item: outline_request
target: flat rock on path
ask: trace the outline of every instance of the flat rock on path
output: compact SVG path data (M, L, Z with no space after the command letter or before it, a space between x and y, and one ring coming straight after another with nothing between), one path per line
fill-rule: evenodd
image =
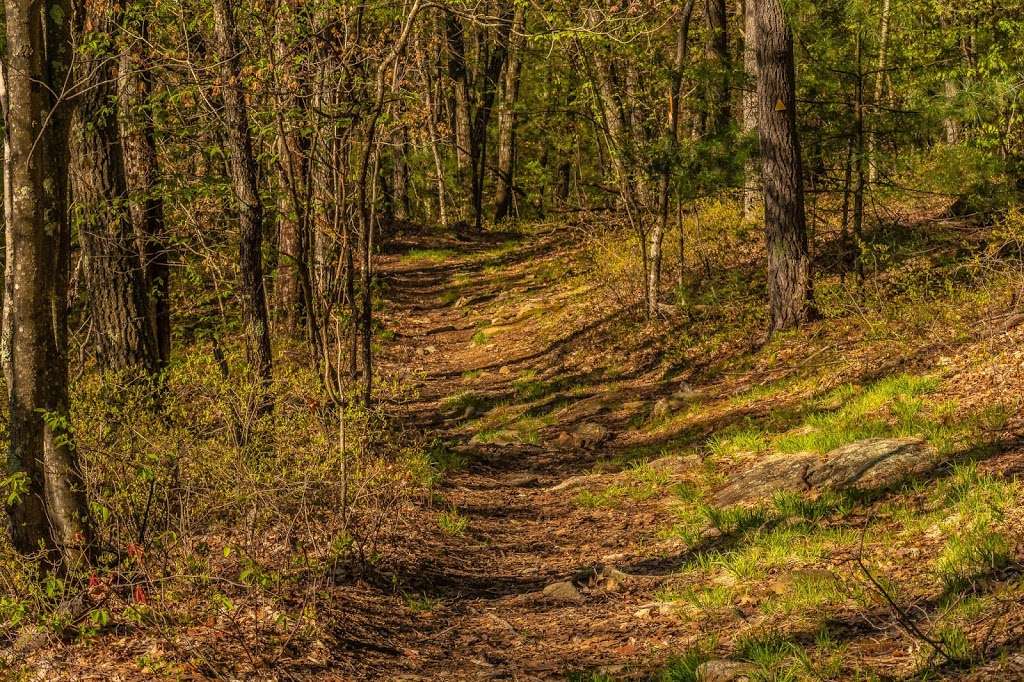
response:
M936 449L919 438L886 439L877 438L855 442L833 450L824 455L805 453L773 456L762 460L740 473L715 495L716 503L723 506L758 502L770 498L777 492L803 492L830 490L867 490L883 488L909 478L931 472L940 460Z

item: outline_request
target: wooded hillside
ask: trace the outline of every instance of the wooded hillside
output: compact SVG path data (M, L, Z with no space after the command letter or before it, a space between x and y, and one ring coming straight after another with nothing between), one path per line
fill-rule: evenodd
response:
M0 670L11 679L474 679L673 680L1024 679L1024 490L1021 486L1024 245L1024 1L923 0L4 0L2 57L4 257L0 360L8 403L0 412L0 437L8 451L0 559Z

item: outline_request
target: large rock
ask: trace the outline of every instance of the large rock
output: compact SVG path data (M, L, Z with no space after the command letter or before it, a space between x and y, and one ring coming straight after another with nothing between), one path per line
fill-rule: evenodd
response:
M886 439L878 438L860 441L843 446L823 455L808 453L772 456L761 460L741 473L715 495L716 504L723 505L757 502L771 498L777 492L803 492L853 489L866 490L883 488L905 479L931 471L938 462L938 452L931 446L919 438Z
M581 603L585 600L583 596L572 582L568 581L563 581L550 584L544 588L541 594L541 599L548 601L560 603Z

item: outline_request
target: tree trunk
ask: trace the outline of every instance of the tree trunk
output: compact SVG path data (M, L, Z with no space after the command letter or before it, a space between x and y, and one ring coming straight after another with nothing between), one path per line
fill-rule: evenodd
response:
M261 249L264 212L257 184L257 168L253 152L248 113L240 71L239 50L235 34L234 14L231 0L212 0L216 43L224 105L223 114L226 131L230 173L240 224L240 238L239 259L241 278L241 304L249 363L255 371L265 390L258 411L263 414L273 411L273 401L269 393L272 377L271 347Z
M944 137L946 143L950 145L956 145L961 141L962 133L962 126L960 121L955 115L951 114L945 117L943 121ZM944 95L947 105L951 110L954 107L956 100L959 95L959 87L956 81L951 78L947 78L943 85Z
M884 94L885 76L888 59L888 46L890 23L891 0L883 0L880 28L878 61L875 76L874 90L872 104L877 108L881 102ZM877 181L878 173L877 151L878 147L878 133L876 125L871 131L868 137L868 150L867 154L868 168L868 180L872 185Z
M68 563L78 563L88 550L91 534L83 484L68 417L67 292L69 271L70 233L67 211L70 110L67 102L56 98L63 91L73 59L71 37L71 6L67 0L5 0L6 49L4 57L5 211L9 278L6 283L4 311L4 360L9 381L9 473L25 480L24 493L6 500L13 547L25 553L48 549Z
M726 0L706 0L705 13L708 26L707 47L708 55L712 62L713 75L709 85L707 104L710 109L708 113L708 124L705 128L705 133L711 136L720 134L726 130L730 119L730 83Z
M599 50L589 51L580 44L578 48L581 57L587 64L598 106L600 117L608 143L609 156L616 181L619 185L622 200L629 211L634 212L646 197L646 188L641 178L637 177L633 170L631 141L625 114L612 77L610 57Z
M757 31L759 126L763 164L762 170L768 258L768 285L770 316L770 332L791 328L809 320L813 315L811 265L809 256L800 147L796 124L795 72L792 35L780 0L757 0Z
M514 192L515 134L517 117L515 110L518 98L522 61L521 50L524 39L525 19L525 6L520 4L516 6L509 38L508 54L499 98L497 167L497 186L495 198L495 223L501 222L508 216L511 210Z
M450 12L446 16L446 33L448 53L448 73L454 84L455 106L455 136L457 165L460 171L464 172L470 167L472 155L471 110L469 76L465 53L464 29L460 20Z
M143 267L143 273L148 300L148 313L153 336L156 340L157 364L159 369L165 368L170 361L171 343L170 273L163 199L159 185L161 175L157 155L155 128L148 110L152 93L153 79L149 54L148 22L141 18L132 27L135 38L122 52L118 82L120 103L122 147L132 220Z
M409 148L409 136L407 127L403 125L396 134L397 142L392 148L393 163L391 192L392 196L392 209L394 218L401 220L407 220L410 215L409 176L408 154Z
M864 197L866 185L865 161L867 156L865 134L865 110L863 56L863 43L860 33L856 39L856 56L857 78L855 87L854 134L854 143L853 172L854 176L853 199L853 232L855 265L858 287L862 287L864 280L863 257L863 236Z
M283 186L278 198L277 210L278 248L279 257L274 280L274 299L281 319L288 330L294 332L300 329L305 316L308 296L304 293L303 280L308 277L310 233L311 187L309 160L310 142L309 135L303 132L306 118L306 90L302 64L297 64L291 56L292 50L284 33L291 25L286 23L287 18L295 18L302 33L304 19L301 8L296 7L280 17L274 49L275 73L278 74L276 112L277 137L276 141L278 161Z
M742 102L742 124L744 134L751 137L756 134L758 122L757 75L756 26L755 4L757 0L744 0L743 7L744 30L743 35L743 60L745 79ZM749 218L753 212L759 199L758 185L759 185L758 161L752 155L745 164L744 177L743 209L744 217Z
M483 64L482 83L479 101L474 113L472 136L472 200L474 216L474 227L478 233L483 229L483 197L485 182L488 138L487 131L497 91L499 79L506 59L508 44L513 18L511 3L503 5L498 25L497 38L493 46L487 45L486 36L480 36L482 47L481 55Z
M430 139L429 143L434 166L438 206L438 219L442 227L447 228L449 224L444 169L439 148L439 137L437 125L438 107L435 98L435 81L433 67L424 57L425 51L420 54L421 69L424 75L424 82L427 128Z
M141 370L150 375L155 374L160 364L155 325L146 291L144 272L128 204L128 191L118 123L118 107L113 42L100 39L95 43L110 46L77 59L76 68L82 89L74 110L71 157L71 178L74 197L74 215L83 256L83 278L88 294L88 301L97 340L97 360L102 368L117 370ZM84 5L84 21L92 36L116 36L120 3L105 3L89 0Z
M666 127L667 146L670 150L670 158L665 161L665 167L662 173L659 220L651 231L650 244L648 249L650 265L648 272L647 292L648 318L653 318L657 313L660 289L662 262L662 246L667 227L669 213L671 178L678 145L678 133L681 108L682 73L687 57L689 30L695 0L689 0L681 11L679 27L677 33L675 56L669 91L669 116Z

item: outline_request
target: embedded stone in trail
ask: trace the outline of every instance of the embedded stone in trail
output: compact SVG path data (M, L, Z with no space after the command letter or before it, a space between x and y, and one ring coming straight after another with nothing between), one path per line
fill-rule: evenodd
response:
M930 472L940 462L936 449L919 438L904 438L896 439L876 438L859 441L837 448L824 455L805 453L772 456L761 460L741 473L715 495L716 504L723 505L758 502L767 499L777 492L807 492L815 490L866 490L883 488L908 478Z
M582 603L584 600L583 596L571 581L563 581L561 582L553 583L545 587L541 593L541 598L548 601L567 603Z

